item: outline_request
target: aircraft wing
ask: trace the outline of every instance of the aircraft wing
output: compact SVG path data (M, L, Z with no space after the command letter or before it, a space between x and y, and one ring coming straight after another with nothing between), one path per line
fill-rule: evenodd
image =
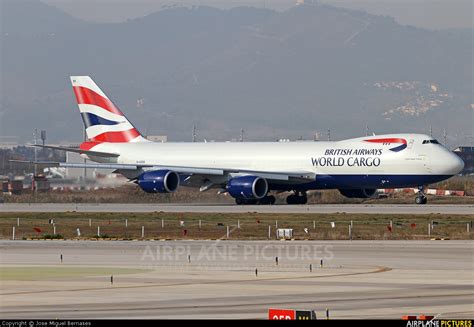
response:
M314 180L317 175L313 172L303 171L281 172L275 172L254 170L236 169L213 168L193 167L178 166L156 165L134 164L97 163L77 163L49 162L45 161L41 162L14 160L9 160L12 162L31 164L45 165L51 167L78 168L107 169L130 171L143 171L163 169L172 170L180 174L187 175L191 175L222 176L231 174L234 175L255 175L266 179L270 181L279 181L306 182Z
M255 175L264 178L268 180L283 181L296 180L300 180L303 182L307 182L315 179L316 175L314 172L304 171L275 172L271 172L255 170L244 170L236 169L234 170L226 170L227 173L230 173L246 175Z
M8 161L13 162L27 164L33 164L42 165L50 167L78 168L106 169L125 170L140 170L146 167L146 170L161 169L166 169L176 171L177 173L188 174L220 175L224 175L224 171L220 169L197 168L191 167L163 166L152 165L134 164L126 164L104 163L71 163L59 162L41 161L33 162L35 161L13 160Z
M27 164L31 164L42 165L50 167L78 168L84 168L105 169L109 169L132 170L136 170L142 167L142 166L133 165L129 164L118 164L96 163L67 163L61 162L41 161L33 162L35 161L15 160L10 160L8 161L13 162Z

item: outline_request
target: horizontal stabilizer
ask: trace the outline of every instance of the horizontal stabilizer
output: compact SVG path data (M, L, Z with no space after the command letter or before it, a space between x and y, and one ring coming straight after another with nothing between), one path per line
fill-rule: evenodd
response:
M106 157L110 158L119 157L119 154L113 153L104 152L87 150L80 149L79 147L75 148L76 147L64 147L58 146L38 145L31 145L34 146L44 148L52 149L56 150L60 150L69 152L73 152L92 156L101 157Z

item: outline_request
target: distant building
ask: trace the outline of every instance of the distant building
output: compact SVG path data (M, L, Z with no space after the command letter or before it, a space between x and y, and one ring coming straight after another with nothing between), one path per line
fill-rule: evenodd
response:
M168 142L167 141L167 136L165 135L151 135L146 137L147 139L153 142L164 143Z
M463 170L460 174L465 175L474 174L474 146L460 146L454 150L452 151L456 154L464 161L465 165Z
M12 149L18 146L19 145L18 141L18 137L12 136L0 136L0 149Z
M11 150L18 146L18 144L16 143L0 143L0 149Z
M77 168L67 168L63 171L58 171L50 170L46 171L52 176L61 178L60 173L66 181L62 181L65 183L76 183L99 184L99 185L112 187L121 185L127 182L126 178L117 177L117 174L115 174L113 169ZM67 152L66 163L84 163L84 159L77 153ZM55 182L61 184L60 180ZM86 163L93 163L87 160ZM84 176L87 178L84 181Z
M64 177L75 181L83 181L85 176L86 179L93 179L95 176L95 169L72 168L66 168L65 171ZM66 152L66 162L69 163L84 163L84 160L79 153L70 152Z

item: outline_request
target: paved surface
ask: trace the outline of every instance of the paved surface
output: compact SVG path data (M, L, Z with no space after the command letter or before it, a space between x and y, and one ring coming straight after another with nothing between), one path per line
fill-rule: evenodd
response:
M332 318L398 318L406 314L441 314L440 318L474 318L474 241L380 241L296 242L224 241L118 242L96 241L0 241L1 266L0 313L1 318L83 319L94 318L266 318L268 307L314 309L320 319L328 307ZM104 275L103 268L118 269L112 286L109 275ZM122 274L128 268L145 268L134 273ZM59 264L59 254L63 254L64 262ZM51 273L65 270L64 275ZM323 269L318 265L323 257ZM75 268L78 273L68 275ZM275 256L279 257L277 266Z
M336 213L340 212L351 213L360 213L375 214L379 213L392 214L428 214L432 213L445 214L474 214L474 205L383 205L373 204L369 205L363 204L314 205L276 205L272 206L260 205L239 206L235 205L191 205L171 204L167 205L159 204L69 204L55 204L0 204L0 212L62 212L66 211L89 212L157 212L161 211L166 212L187 212L230 213L255 212L264 213Z

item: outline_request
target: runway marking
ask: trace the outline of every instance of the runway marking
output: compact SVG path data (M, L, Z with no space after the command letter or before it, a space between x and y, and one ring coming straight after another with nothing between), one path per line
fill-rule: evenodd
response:
M128 286L99 287L95 288L68 289L58 290L29 291L25 292L0 293L1 296L14 295L41 294L47 293L68 292L78 292L87 291L104 290L127 289L141 288L160 287L173 287L180 286L203 285L234 283L243 283L263 281L293 280L298 279L311 279L333 277L343 277L348 276L363 275L386 272L392 270L392 268L381 266L375 268L378 268L371 271L348 273L326 275L308 276L309 275L290 277L269 277L265 278L257 277L253 279L226 280L222 281L197 282L164 284L158 284L152 283L144 285Z
M381 203L343 204L336 205L330 204L302 205L294 206L283 205L263 206L254 205L246 206L238 206L231 204L140 204L133 203L95 204L70 204L66 203L28 204L9 203L5 204L0 204L0 212L88 212L92 213L111 212L131 213L132 212L155 212L206 213L244 213L248 212L263 213L326 213L359 213L376 214L382 212L389 214L433 214L437 213L444 214L470 214L474 208L474 204L435 204L422 206L410 204L379 204Z

